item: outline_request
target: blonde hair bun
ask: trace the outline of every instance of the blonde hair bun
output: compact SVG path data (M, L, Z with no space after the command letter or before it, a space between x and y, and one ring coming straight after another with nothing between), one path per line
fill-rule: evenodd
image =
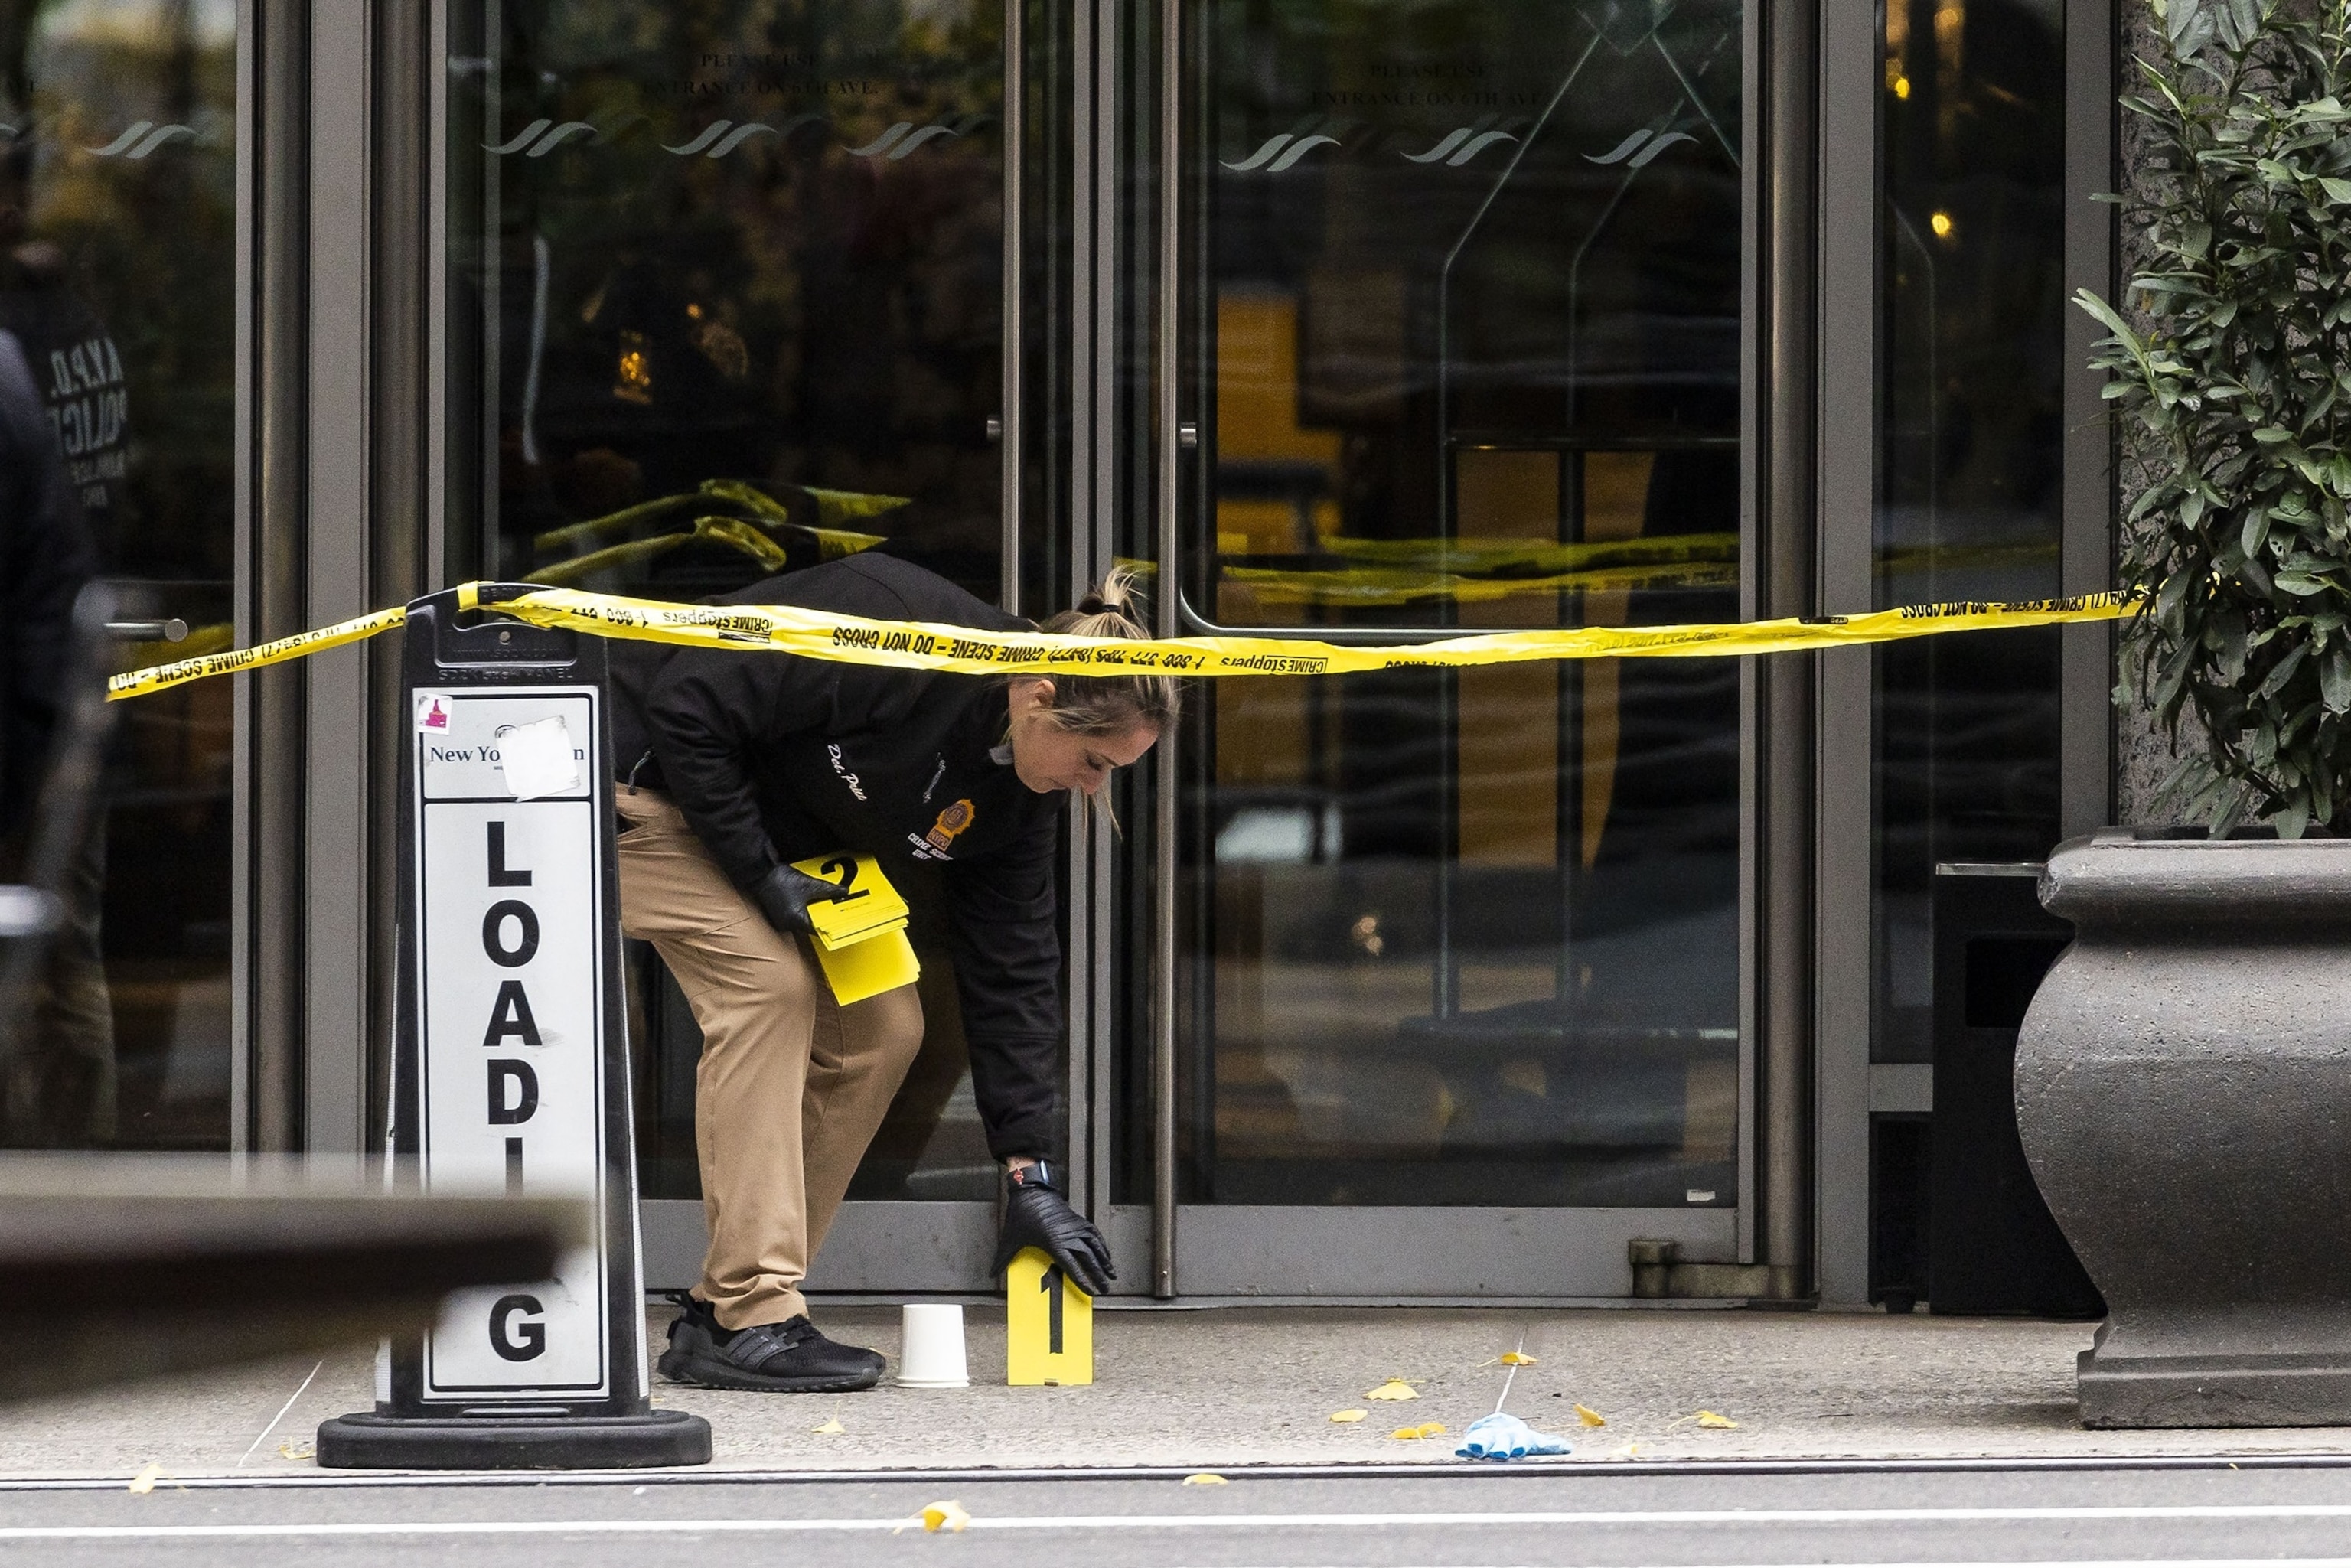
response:
M1180 716L1180 693L1175 678L1164 675L1063 675L1056 676L1050 722L1071 733L1096 735L1122 733L1140 724L1163 733ZM1147 600L1134 571L1116 565L1070 610L1047 618L1040 628L1048 632L1095 638L1150 639Z

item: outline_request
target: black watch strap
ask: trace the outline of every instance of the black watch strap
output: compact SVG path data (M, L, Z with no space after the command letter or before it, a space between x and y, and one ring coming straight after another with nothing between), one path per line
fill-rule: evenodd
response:
M1027 1166L1014 1167L1008 1172L1009 1181L1014 1185L1025 1186L1040 1186L1058 1191L1061 1186L1057 1173L1050 1162L1040 1158Z

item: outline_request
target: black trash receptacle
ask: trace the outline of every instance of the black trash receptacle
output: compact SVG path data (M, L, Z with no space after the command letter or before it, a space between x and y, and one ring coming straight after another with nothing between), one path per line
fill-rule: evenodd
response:
M2071 925L2043 910L2037 898L2038 864L1948 862L1938 866L1934 884L1934 1051L1928 1284L1930 1311L1944 1315L2006 1314L2093 1319L2105 1315L2104 1302L2049 1212L2026 1164L2017 1128L2012 1083L2018 1031L2035 989L2071 939Z

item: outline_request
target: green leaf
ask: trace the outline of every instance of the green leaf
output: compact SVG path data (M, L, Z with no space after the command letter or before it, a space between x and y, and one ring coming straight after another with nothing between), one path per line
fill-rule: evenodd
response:
M2289 651L2272 670L2257 690L2257 695L2263 699L2273 697L2290 682L2309 651L2307 644L2299 644Z
M2351 712L2351 652L2339 644L2327 653L2319 666L2322 696L2328 712L2337 714Z
M2188 572L2176 572L2165 581L2157 598L2153 615L2158 623L2168 625L2177 623L2193 580Z
M2158 14L2163 22L2174 52L2182 55L2189 52L2186 42L2202 19L2201 0L2166 0L2164 9Z
M2239 575L2264 599L2272 597L2275 591L2273 579L2261 559L2256 556L2248 556L2237 568Z
M2120 315L2096 294L2085 288L2075 291L2074 301L2077 307L2106 327L2117 343L2125 347L2137 358L2144 359L2144 350L2137 335Z
M2248 782L2232 781L2222 792L2210 820L2210 833L2214 840L2226 839L2243 821L2251 803L2252 789Z

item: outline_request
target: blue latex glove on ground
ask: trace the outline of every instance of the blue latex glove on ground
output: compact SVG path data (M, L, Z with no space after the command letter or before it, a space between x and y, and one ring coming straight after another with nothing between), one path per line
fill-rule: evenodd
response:
M1498 1412L1470 1423L1456 1453L1465 1458L1514 1459L1534 1455L1565 1455L1572 1451L1570 1444L1562 1437L1535 1430L1516 1415Z

